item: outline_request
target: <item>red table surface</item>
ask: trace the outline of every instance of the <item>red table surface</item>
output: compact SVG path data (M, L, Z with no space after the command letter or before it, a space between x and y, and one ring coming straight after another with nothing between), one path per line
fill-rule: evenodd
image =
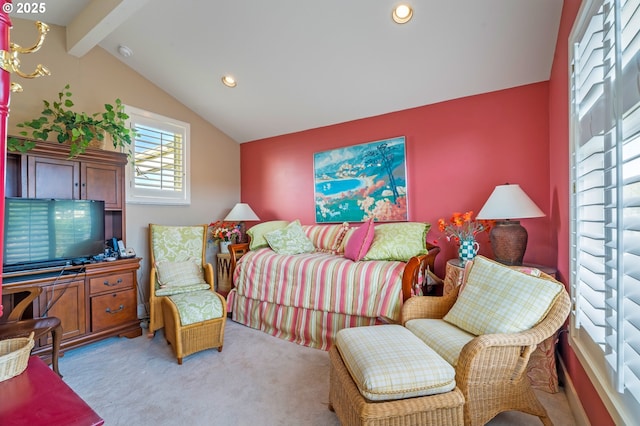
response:
M42 425L53 426L60 425L71 426L102 425L105 421L37 356L30 356L27 369L21 374L10 379L0 382L0 425L5 426L16 425L24 425L35 426Z

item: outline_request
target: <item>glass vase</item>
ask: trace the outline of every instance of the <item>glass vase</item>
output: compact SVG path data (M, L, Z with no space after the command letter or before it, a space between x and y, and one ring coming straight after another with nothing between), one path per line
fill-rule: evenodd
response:
M473 260L477 253L479 249L479 243L473 239L468 239L466 240L461 240L459 250L458 249L459 259L460 263L464 265L468 261Z

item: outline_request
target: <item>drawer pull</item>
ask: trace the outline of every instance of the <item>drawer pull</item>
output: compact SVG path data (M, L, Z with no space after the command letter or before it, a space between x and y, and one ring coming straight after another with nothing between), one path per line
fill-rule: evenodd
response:
M117 310L113 311L108 307L105 309L106 313L113 314L117 313L123 310L124 309L124 305L122 303Z
M114 284L110 283L109 280L106 280L102 283L106 286L107 286L111 287L116 286L122 283L123 281L123 279L122 278L118 278Z

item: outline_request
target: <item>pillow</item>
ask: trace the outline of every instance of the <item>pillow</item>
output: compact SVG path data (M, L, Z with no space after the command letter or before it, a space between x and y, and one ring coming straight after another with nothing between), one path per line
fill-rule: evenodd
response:
M337 254L343 254L345 250L346 246L346 245L357 228L358 227L349 227L347 226L343 234L343 236L340 243L338 247Z
M355 261L361 261L367 253L373 241L375 228L373 220L371 219L366 221L352 233L348 242L345 244L344 257Z
M375 233L373 241L369 250L363 260L394 260L407 262L411 257L427 253L426 242L426 236L429 229L430 225L426 223L410 222L404 222L400 223L390 223L377 225L375 228Z
M345 232L348 227L348 223L343 224L327 225L326 224L304 225L302 227L306 235L312 242L317 251L334 254L338 252L339 245Z
M515 333L529 329L539 322L547 313L556 297L561 293L563 286L558 282L524 273L490 260L482 256L476 256L470 269L464 290L459 295L455 303L443 319L470 333L476 335L498 333Z
M247 230L247 233L250 237L250 250L255 250L261 248L269 247L268 243L264 237L265 234L272 231L286 227L290 222L283 220L278 220L276 221L270 221L261 223L254 226Z
M305 234L298 220L292 222L283 228L275 230L265 234L264 236L269 245L276 253L289 255L313 252L315 248L313 244Z
M195 259L191 258L184 261L173 262L169 261L160 261L155 264L160 288L171 287L186 286L194 284L199 284L205 282L203 270L201 263Z

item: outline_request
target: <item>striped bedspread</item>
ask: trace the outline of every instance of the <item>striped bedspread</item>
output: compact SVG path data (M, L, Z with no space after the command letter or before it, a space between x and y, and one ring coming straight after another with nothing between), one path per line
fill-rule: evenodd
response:
M248 252L240 258L234 273L234 279L237 295L246 298L283 306L370 318L383 318L395 322L400 321L402 274L406 263L395 261L368 261L354 262L341 256L318 252L294 255L280 255L268 248Z

